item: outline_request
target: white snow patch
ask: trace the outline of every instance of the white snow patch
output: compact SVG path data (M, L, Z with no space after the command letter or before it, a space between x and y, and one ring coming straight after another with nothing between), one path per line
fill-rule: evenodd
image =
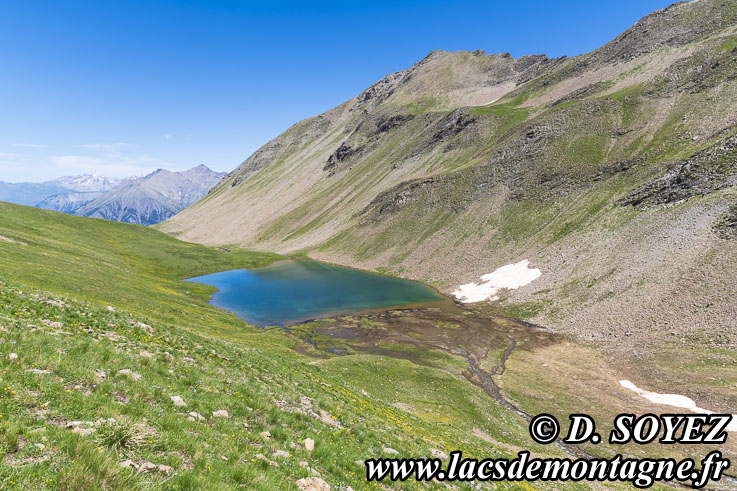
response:
M634 384L627 380L619 380L621 386L634 392L651 402L661 405L666 405L686 409L694 413L711 414L715 412L701 408L696 405L695 401L686 396L675 394L663 394L652 392L639 388ZM737 433L737 415L733 415L730 423L725 430Z
M451 293L463 303L472 303L487 300L498 300L497 292L503 289L517 289L530 283L542 275L541 270L534 268L529 268L530 261L526 260L520 262L503 266L491 273L482 275L480 283L470 283L459 286L459 288Z

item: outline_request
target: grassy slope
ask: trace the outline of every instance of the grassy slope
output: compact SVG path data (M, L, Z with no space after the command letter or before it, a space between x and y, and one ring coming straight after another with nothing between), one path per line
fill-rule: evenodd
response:
M68 215L0 203L0 223L7 237L28 244L22 248L0 241L3 252L0 262L3 275L10 278L22 278L22 284L64 296L74 292L75 298L123 308L133 314L144 315L153 321L164 322L181 327L192 327L191 320L196 318L210 330L235 335L232 316L207 305L208 296L215 291L213 287L179 281L183 279L221 270L264 265L280 256L236 249L232 252L182 242L148 228L95 219L78 220Z
M471 436L470 426L479 425L491 435L502 426L507 434L499 440L522 445L526 440L524 423L492 402L460 376L459 362L451 357L434 355L434 368L420 368L374 356L345 357L317 362L288 349L299 340L281 330L261 331L206 305L210 289L178 280L185 277L218 270L262 264L275 258L271 255L241 251L230 252L183 243L147 228L72 216L0 203L0 306L0 448L5 455L0 466L0 483L35 489L123 488L217 489L243 487L250 489L289 489L297 479L318 473L337 489L350 484L356 490L366 486L360 460L381 454L381 445L389 445L408 456L428 455L431 447L447 452L458 447L476 456L510 455L510 451ZM420 411L413 415L390 405L398 400L414 399L430 407L455 406L446 417ZM135 462L169 466L173 469L140 474L119 465L127 457ZM383 379L401 381L401 393L374 386L377 372ZM453 387L454 396L425 390L434 383ZM95 430L89 436L76 435L67 425L74 420L82 428ZM303 450L302 443L308 437L317 441L314 452ZM213 410L227 409L232 418L211 418ZM186 408L174 407L170 397L179 395L186 401ZM205 421L187 421L189 410L203 414ZM141 375L140 381L118 372L124 368ZM291 453L287 458L271 457L277 449ZM114 418L116 423L95 423L99 419ZM417 487L408 482L397 486L408 489ZM260 435L263 431L271 432L270 440ZM258 455L279 463L275 467Z

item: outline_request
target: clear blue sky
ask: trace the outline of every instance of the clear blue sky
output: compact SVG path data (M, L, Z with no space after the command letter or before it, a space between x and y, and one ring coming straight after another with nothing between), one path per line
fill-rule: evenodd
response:
M649 12L672 2L649 0L528 2L375 0L370 2L265 2L148 0L144 1L4 0L0 6L0 181L38 181L87 172L117 177L139 174L158 168L183 169L204 163L216 170L230 171L252 152L298 120L320 113L350 98L386 74L409 67L433 49L508 52L515 56L544 53L551 57L581 54L607 42Z

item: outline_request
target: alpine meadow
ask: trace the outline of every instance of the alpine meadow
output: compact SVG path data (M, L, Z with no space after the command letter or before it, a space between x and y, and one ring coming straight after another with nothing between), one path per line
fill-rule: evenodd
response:
M185 172L158 171L130 179L99 178L105 189L77 190L59 180L1 185L19 204L0 201L0 489L342 490L383 489L632 489L636 479L450 479L370 479L370 459L425 459L449 466L458 450L468 459L514 459L527 450L531 459L693 459L697 471L710 451L737 462L737 417L726 427L724 443L675 444L664 440L611 442L617 415L737 414L737 0L692 0L652 12L597 50L571 57L435 50L405 70L389 74L339 106L294 124L226 174L201 165ZM566 442L573 415L590 415L602 441ZM547 445L531 434L535 415L553 416L560 424L560 436ZM737 463L705 488L737 490ZM691 484L663 479L650 489L671 489Z

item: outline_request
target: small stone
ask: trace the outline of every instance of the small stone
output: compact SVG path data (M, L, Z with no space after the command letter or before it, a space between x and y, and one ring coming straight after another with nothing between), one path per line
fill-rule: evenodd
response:
M8 356L8 357L10 360L14 360L18 359L18 355L15 353L10 353Z
M306 461L300 461L299 464L300 466L305 468L308 467L308 462Z
M35 443L34 446L40 450L43 450L47 447L44 444L40 443Z
M34 368L32 369L27 370L27 372L39 375L49 374L51 372L48 370L43 370Z
M437 458L443 460L444 460L448 459L448 455L441 451L437 449L431 448L430 450L430 454L431 454L433 458Z
M265 431L260 433L260 436L266 440L269 440L271 436L270 432L269 431Z
M76 427L72 429L72 433L85 437L89 436L95 430L80 427Z
M170 398L173 404L178 407L182 407L186 406L186 404L184 400L179 396L171 396Z
M382 446L382 451L385 453L393 455L398 455L399 453L398 451L392 448L384 446Z
M368 396L368 393L364 390L362 389L361 391L362 395L367 396Z
M106 309L110 312L115 312L115 308L111 306L107 306Z
M158 467L159 472L163 472L167 474L167 475L173 472L173 468L171 466L160 464Z
M249 424L248 423L244 421L245 422L242 422L243 427L246 429L250 428L249 427Z
M309 477L311 478L306 478L296 481L296 484L300 491L330 491L330 487L323 479L316 477Z
M103 380L106 378L106 373L101 369L96 369L95 371L95 375L98 379Z
M47 300L43 303L50 305L60 308L68 308L68 305L67 305L63 302L59 300L55 300L51 299L52 300Z
M313 439L307 438L304 443L305 447L306 450L311 452L312 450L313 452L314 448L315 443Z
M260 460L262 460L266 462L270 465L274 467L279 467L279 464L276 462L269 459L263 455L261 454L256 454L255 457L256 458Z
M141 350L139 354L140 357L150 359L152 358L152 354L149 352L145 350Z
M272 457L277 458L287 458L291 455L287 452L282 450L276 450L272 455Z
M154 331L152 327L144 323L140 322L136 322L134 325L148 333L149 335L153 335Z
M128 459L119 463L120 466L126 468L132 468L137 469L138 465L133 461L129 459Z
M192 421L196 420L200 421L204 421L205 419L202 415L198 413L193 411L194 412L190 412L189 415L190 416Z
M157 465L150 462L144 462L139 466L138 471L142 473L147 473L158 469Z
M213 411L212 416L215 418L230 418L230 413L226 410L216 410L218 411Z
M75 428L82 425L89 425L93 424L91 422L79 421L71 421L66 423L66 428Z
M113 332L109 331L106 331L102 336L103 338L108 339L114 342L116 342L124 340L124 338L123 337L118 335Z

